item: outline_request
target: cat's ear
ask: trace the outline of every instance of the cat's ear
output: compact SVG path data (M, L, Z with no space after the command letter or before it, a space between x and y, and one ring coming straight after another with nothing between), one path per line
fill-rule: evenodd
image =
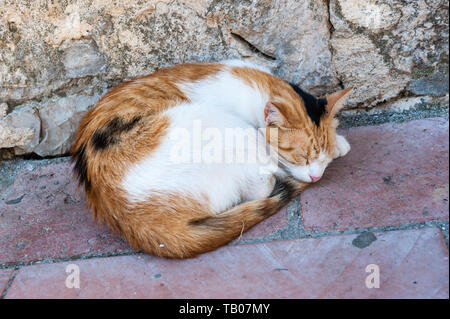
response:
M349 87L349 88L338 91L326 96L327 103L326 108L327 113L332 116L333 116L340 110L341 110L347 97L348 97L353 88L354 87Z
M266 125L268 126L272 125L273 126L283 127L286 123L286 119L285 118L276 105L271 102L268 102L265 107L264 112L264 116Z

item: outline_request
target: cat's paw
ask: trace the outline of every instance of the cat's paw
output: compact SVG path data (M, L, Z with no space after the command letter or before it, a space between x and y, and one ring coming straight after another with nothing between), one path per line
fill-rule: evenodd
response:
M351 147L350 145L344 136L336 134L336 150L334 158L336 158L344 156L350 151Z

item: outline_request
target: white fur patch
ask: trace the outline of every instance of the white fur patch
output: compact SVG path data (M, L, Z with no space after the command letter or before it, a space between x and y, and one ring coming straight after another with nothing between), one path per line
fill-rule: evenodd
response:
M255 197L263 198L270 194L270 187L268 183L274 182L269 178L274 171L269 174L263 173L261 169L271 159L264 159L265 163L246 161L246 156L257 143L261 143L265 149L265 138L256 139L258 131L245 121L218 108L211 108L209 104L191 103L185 103L172 108L166 111L170 121L169 134L163 138L162 144L146 158L128 171L123 180L122 187L126 190L130 201L145 201L151 196L152 192L162 191L185 194L185 196L203 200L205 194L209 200L210 209L218 214L239 203L242 199L249 200ZM230 148L225 148L223 140L211 138L211 133L207 139L203 139L206 130L210 129L226 137L226 130L231 128L248 129L255 132L255 139L249 138L248 144L232 147L231 151L237 151L244 155L244 162L233 161L229 163L224 161L218 163L205 160L205 149L218 149L223 148L223 159ZM184 156L178 157L173 153L181 150ZM203 130L198 131L197 126L200 122ZM273 170L278 169L274 163L272 159ZM199 141L196 134L202 134Z
M144 201L155 191L183 192L187 195L199 198L203 195L207 195L213 211L219 213L235 205L244 197L267 196L268 188L267 183L271 183L270 174L261 175L261 165L256 163L233 164L196 162L178 163L169 160L176 148L181 144L174 139L174 133L186 132L193 135L195 121L201 121L203 126L219 130L219 134L230 128L258 129L264 127L264 107L268 100L268 96L256 89L247 85L244 81L228 72L229 68L225 69L214 76L200 81L180 83L176 84L187 96L192 102L179 105L165 111L170 120L169 136L163 137L163 142L152 154L129 170L125 176L122 187L127 191L130 201ZM188 150L191 158L198 157L199 145L189 145ZM236 61L226 61L227 65L251 66L247 63L240 63ZM249 152L245 146L239 151L243 153ZM273 163L272 171L277 169L277 165ZM207 147L218 147L213 143Z
M264 108L269 99L266 93L262 92L255 88L249 86L241 79L229 73L228 70L224 70L212 77L196 82L185 82L177 84L178 88L184 92L193 103L201 103L206 105L210 108L217 108L234 115L244 120L256 128L261 128L265 126L264 121Z
M265 199L270 193L274 184L273 173L280 174L276 156L268 155L262 161L238 163L215 162L214 157L205 157L204 150L220 148L220 139L214 139L218 135L226 135L225 130L236 128L256 131L255 136L259 136L258 128L265 128L264 110L269 98L266 93L248 85L241 79L229 73L229 68L225 66L218 74L199 81L178 83L177 87L184 92L191 102L178 105L165 111L170 123L168 135L163 137L161 144L146 157L127 171L122 182L122 187L127 192L129 201L142 201L151 200L151 194L155 192L170 192L194 198L200 201L207 197L211 210L216 213L222 212L245 200ZM318 160L305 167L289 166L289 170L293 176L305 182L311 182L310 176L322 176L324 169L332 159L322 153ZM248 144L223 149L224 156L231 151L246 155L255 147L266 147L266 139L250 139ZM223 62L229 66L242 66L251 67L267 72L267 70L248 62L232 60ZM209 138L202 139L199 144L195 138L198 121L205 129L211 129L206 134ZM182 157L177 157L178 151L182 153Z
M335 158L336 158L344 156L350 151L351 147L350 145L344 136L337 134L336 135L336 149Z

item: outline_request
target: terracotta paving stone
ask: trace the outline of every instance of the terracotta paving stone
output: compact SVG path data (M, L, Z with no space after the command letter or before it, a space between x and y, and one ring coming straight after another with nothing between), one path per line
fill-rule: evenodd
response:
M441 118L434 118L401 123L389 123L378 126L356 127L341 131L352 145L352 149L348 155L335 161L328 167L322 180L313 185L301 195L302 215L305 229L327 231L352 229L379 226L390 226L436 220L448 220L449 202L449 136L448 121Z
M35 265L20 268L5 298L214 298L407 298L448 298L449 276L448 251L437 228L376 233L376 240L363 249L353 245L356 235L347 235L256 244L227 246L213 252L189 260L170 260L142 255L89 259L60 263ZM80 289L65 287L66 276L65 269L71 262L80 268ZM380 288L367 289L365 282L368 275L365 270L368 264L378 264L380 272Z
M100 226L95 223L87 209L84 194L76 188L76 182L72 179L70 163L58 163L31 170L25 166L18 175L5 201L10 203L5 205L1 208L0 221L0 263L6 263L23 262L48 258L61 258L93 254L119 252L130 249L126 243L104 226ZM241 236L240 240L262 238L287 225L286 208L257 225Z
M14 271L14 269L0 269L0 296L1 296L11 277Z
M264 220L246 232L242 234L238 240L242 240L261 239L268 235L269 235L284 227L288 226L288 219L286 210L286 206L278 212L272 216Z
M83 193L76 190L76 183L72 177L71 167L69 163L59 163L32 169L25 165L15 180L0 212L0 263L24 262L34 260L49 258L61 258L101 253L118 252L130 249L128 245L104 226L98 226L87 209Z

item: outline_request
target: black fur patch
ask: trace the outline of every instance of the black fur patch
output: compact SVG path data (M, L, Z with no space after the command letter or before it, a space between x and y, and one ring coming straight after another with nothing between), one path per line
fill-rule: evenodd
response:
M73 156L74 161L75 159L74 171L79 181L80 185L84 185L85 190L88 192L91 186L91 183L88 176L87 169L87 159L85 153L85 148L83 145Z
M295 192L295 188L288 179L283 179L283 180L277 177L276 176L276 181L274 187L274 188L269 196L270 197L274 197L278 195L280 195L280 202L283 206L291 201Z
M141 117L137 117L127 122L121 118L115 117L103 128L97 130L93 135L91 140L95 150L102 150L106 148L111 145L116 144L119 140L118 136L120 133L130 131L141 119Z
M325 107L327 103L327 100L322 98L318 99L312 95L304 91L296 85L290 83L291 86L302 99L303 101L308 115L314 123L318 126L320 125L320 120L322 116L325 112Z

